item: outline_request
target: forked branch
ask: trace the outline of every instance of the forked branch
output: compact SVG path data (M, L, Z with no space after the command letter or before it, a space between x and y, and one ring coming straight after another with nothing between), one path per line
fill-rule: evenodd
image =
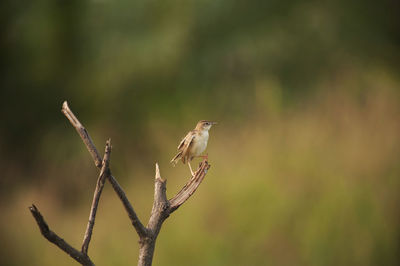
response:
M196 190L203 180L210 166L205 159L200 165L194 175L176 195L171 199L167 201L166 190L166 180L162 179L160 173L158 165L156 163L155 185L155 189L153 206L150 218L147 227L149 231L148 237L140 240L140 248L138 265L144 265L148 266L151 265L154 252L156 239L160 231L163 222L178 208L189 199L189 198Z
M91 155L93 159L96 166L100 169L102 165L100 158L101 158L88 132L76 117L69 107L67 102L65 100L62 106L62 112L68 119L76 130L80 136ZM110 170L110 174L106 177L111 184L114 190L120 199L125 208L126 212L127 212L132 224L140 237L146 236L146 229L137 216L133 208L124 191L117 181L112 175Z
M95 265L88 256L88 255L83 253L79 251L74 248L52 231L50 229L43 217L35 205L32 204L29 208L33 216L36 221L43 236L49 241L57 246L72 257L74 259L81 264L86 266L89 265Z

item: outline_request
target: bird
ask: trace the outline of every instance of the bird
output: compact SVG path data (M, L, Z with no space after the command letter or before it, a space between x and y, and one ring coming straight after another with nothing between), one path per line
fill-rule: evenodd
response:
M205 120L200 120L197 124L194 130L189 131L185 137L181 141L177 148L178 152L175 157L170 162L175 166L181 159L184 165L187 161L192 177L194 174L190 164L193 158L198 157L208 158L208 155L200 156L204 151L206 149L209 136L209 131L213 124L214 126L218 122L214 122Z

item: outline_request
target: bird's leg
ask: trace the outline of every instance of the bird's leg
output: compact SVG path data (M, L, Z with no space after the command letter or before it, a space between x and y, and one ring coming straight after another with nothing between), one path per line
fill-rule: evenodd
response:
M194 176L194 173L192 169L189 161L188 160L188 165L190 169L192 176Z
M200 157L206 160L208 160L208 152L206 155L201 155L196 157Z

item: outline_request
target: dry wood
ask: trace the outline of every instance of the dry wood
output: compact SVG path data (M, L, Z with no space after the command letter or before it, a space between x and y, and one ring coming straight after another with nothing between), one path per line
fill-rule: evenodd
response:
M163 223L169 216L173 212L189 199L189 198L197 189L203 180L210 166L207 160L203 160L194 175L174 197L168 200L166 193L166 180L161 178L159 167L157 163L156 164L154 199L153 205L149 221L146 228L142 223L137 216L123 189L112 175L109 164L111 149L110 139L106 144L105 154L102 160L88 132L79 121L70 109L67 102L63 102L62 111L77 131L86 146L92 157L96 166L100 169L100 173L94 194L87 227L84 237L81 252L75 249L49 229L47 224L34 204L29 208L38 225L43 236L56 245L72 257L82 265L94 265L87 253L95 221L97 209L102 190L106 179L110 182L114 190L120 199L140 239L139 242L140 247L138 265L141 266L148 266L152 264L156 240Z
M35 205L28 207L32 214L38 225L43 236L49 241L57 246L72 257L74 259L81 264L87 266L95 264L90 260L87 254L82 253L74 248L52 231L49 228L43 217Z
M149 231L149 236L140 240L140 248L138 265L143 265L148 266L152 264L152 260L155 247L156 239L163 223L170 215L173 212L189 199L189 198L196 190L203 180L210 166L206 160L203 160L195 174L176 195L171 199L167 201L166 190L166 180L162 179L159 170L158 164L156 164L155 190L153 206L150 218L147 227Z
M195 174L185 185L173 198L169 200L170 206L170 211L171 213L180 207L183 203L187 201L190 196L195 192L205 177L205 176L207 172L210 167L207 160L204 160L204 161L200 163L199 167Z
M96 187L93 198L89 219L82 246L81 251L86 255L88 251L88 247L90 242L95 220L97 209L106 178L110 175L109 164L111 149L111 140L109 139L106 143L105 154L103 160L101 169L99 177L97 181Z
M90 154L91 154L96 166L101 169L101 165L102 161L100 156L96 148L93 144L93 142L88 132L87 131L69 108L67 101L64 101L62 107L61 111L67 118L71 123L77 131L78 133L81 137Z

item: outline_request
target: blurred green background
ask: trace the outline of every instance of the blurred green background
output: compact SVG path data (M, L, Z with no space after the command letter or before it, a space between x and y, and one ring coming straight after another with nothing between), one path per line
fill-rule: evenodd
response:
M169 163L181 138L201 119L219 121L211 130L208 151L211 169L196 194L166 221L157 242L154 265L398 265L400 258L400 75L400 2L395 0L335 1L236 1L230 0L192 1L65 0L9 1L0 3L0 122L0 212L0 265L75 265L73 260L42 237L27 207L32 203L37 204L51 228L76 248L81 245L98 172L78 135L60 111L62 102L66 100L87 129L101 153L107 138L112 138L111 166L115 176L124 187L140 218L146 224L151 209L153 193L154 163L159 162L162 176L168 179L168 194L171 198L189 178L188 166L180 164L174 169ZM137 236L111 187L107 184L101 199L89 254L97 265L136 265L138 252Z

